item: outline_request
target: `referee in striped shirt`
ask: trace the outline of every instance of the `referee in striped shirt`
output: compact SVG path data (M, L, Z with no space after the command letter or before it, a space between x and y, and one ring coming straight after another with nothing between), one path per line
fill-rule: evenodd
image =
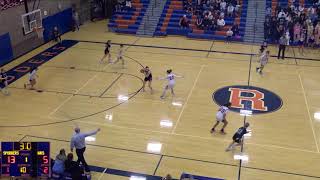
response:
M100 128L94 131L86 133L80 133L80 128L78 127L75 128L75 133L71 139L70 148L71 146L71 151L72 153L74 148L76 149L76 153L78 157L77 163L82 163L83 166L84 164L85 170L86 172L90 172L89 166L88 165L85 160L84 155L85 149L86 151L85 139L86 137L97 134L100 130Z

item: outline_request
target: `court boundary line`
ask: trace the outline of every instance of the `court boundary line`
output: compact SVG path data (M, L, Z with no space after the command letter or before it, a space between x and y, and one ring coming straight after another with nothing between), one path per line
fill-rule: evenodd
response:
M204 52L217 53L233 54L244 55L250 56L251 55L256 55L252 53L230 52L226 51L224 51L210 50L212 51L200 49L184 48L179 48L162 46L146 45L133 44L117 43L111 43L117 45L122 44L127 46L131 45L132 46L141 47L152 48L169 49L175 50L190 51ZM306 58L298 57L298 58L290 56L287 56L284 58L291 59L307 60L312 61L320 61L320 59L310 58ZM93 41L79 40L75 40L79 42L94 43L101 44L105 44L106 42ZM269 57L277 57L276 55L272 55Z
M191 135L182 134L178 133L173 133L161 131L147 130L148 129L133 128L111 124L102 124L98 122L91 122L79 120L76 122L85 123L83 124L98 125L112 128L113 127L123 129L135 130L139 131L157 133L169 135L173 135L185 137L190 138L195 138L212 141L213 140L223 142L231 142L228 140L224 140L219 138L211 137L206 137ZM319 153L315 151L311 151L303 149L294 148L286 147L275 145L270 145L266 144L266 145L254 143L246 143L247 145L251 145L261 147L274 148L279 149L283 149L293 151L295 151L307 153L313 153L317 154Z
M300 82L301 87L305 102L306 108L307 108L307 112L309 117L309 122L312 130L313 136L317 150L318 154L319 152L319 147L316 135L314 128L313 122L310 114L309 104L308 103L305 91L302 80L300 73L298 73L298 75Z
M212 60L213 58L211 57L202 56L192 55L187 55L189 56L184 55L169 53L165 53L147 52L142 52L131 50L126 52L131 53L138 53L153 54L166 55L175 56L188 57L197 58L201 58L205 59ZM242 62L248 62L245 60L229 59L218 57L220 58L215 58L214 59L217 63L219 61L225 60L229 61ZM273 64L283 66L297 66L297 64L289 64L277 63L277 61L273 62L268 62L268 64ZM72 47L69 49L82 49L94 51L100 51L100 50L92 48L73 47ZM320 64L319 66L301 65L299 63L299 66L306 67L320 67ZM179 62L179 63L192 66L192 65L196 66L194 64L190 63ZM162 62L158 60L159 61L152 60L152 62ZM251 55L253 56L257 55L255 54ZM126 57L125 55L124 57ZM207 66L206 64L205 66ZM209 53L210 55L210 52ZM320 59L319 60L320 62Z
M52 115L56 113L61 107L71 100L74 95L69 96L66 100L65 100L57 107L52 111L49 113L48 117L51 118L52 118ZM95 75L86 81L86 83L85 83L78 89L77 90L75 93L76 94L86 86L90 83L88 82L90 82L97 77L98 74L95 74Z
M102 180L101 179L104 175L108 168L105 168L104 170L98 179L98 180Z
M123 73L120 73L120 74L117 78L113 80L111 84L99 95L99 97L103 97L104 94L118 81L123 75Z
M210 48L206 56L206 58L208 58L210 54L210 52L212 49L214 45L214 41L213 40Z
M190 98L197 83L201 73L204 68L204 65L202 65L199 71L192 87L189 93L183 106L178 117L177 122L176 122L174 127L171 133L172 134L174 133L180 121L185 108L186 107L188 102Z
M163 157L166 157L180 159L193 161L206 163L213 164L223 165L227 166L238 167L238 165L234 164L226 163L222 162L210 161L197 159L185 157L176 156L170 155L153 153L136 150L132 150L123 148L119 148L110 146L94 144L87 143L86 145L91 146L109 149L119 150L144 154L160 156L163 155ZM273 172L277 173L284 174L299 176L305 177L320 178L320 176L307 175L305 174L295 173L284 171L274 170L270 169L262 168L247 166L243 166L243 168L248 169L259 170L267 172ZM53 138L49 138L45 137L30 135L26 135L27 137L43 139L51 140L60 142L64 142L68 143L71 141Z
M156 173L161 163L163 156L162 154L155 169L153 173L153 176L157 174Z

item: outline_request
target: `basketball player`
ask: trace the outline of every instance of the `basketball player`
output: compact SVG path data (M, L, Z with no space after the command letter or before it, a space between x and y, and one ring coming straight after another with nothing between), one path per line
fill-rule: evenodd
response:
M110 51L111 47L111 42L112 41L108 40L105 47L104 54L104 55L103 57L100 61L101 64L108 55L108 62L111 63L111 55Z
M256 68L256 72L259 72L260 75L264 74L263 73L262 71L267 63L268 63L270 51L265 51L267 52L263 53L262 54L260 57L260 67L258 67Z
M242 139L245 134L249 132L247 129L248 128L250 124L247 121L242 128L241 126L237 131L232 138L233 140L230 144L226 150L227 151L229 151L233 149L235 147L233 146L240 145L243 143L243 139Z
M175 79L176 77L181 78L184 76L180 76L173 74L171 69L170 69L168 70L167 71L167 77L161 78L158 79L162 80L166 80L164 79L168 80L168 84L165 87L161 96L159 97L162 99L164 99L165 95L167 90L170 89L171 91L172 96L176 95L175 94L174 91L173 87L174 89L175 83Z
M122 66L124 66L124 60L123 56L124 48L123 44L121 44L118 52L118 56L116 61L113 63L117 63L120 59L122 63Z
M7 76L5 71L6 70L2 69L0 71L0 89L4 95L9 95L8 86Z
M141 70L143 70L142 72L145 76L143 84L143 88L142 89L144 93L145 89L145 85L148 81L148 87L149 87L151 91L151 95L153 93L153 89L151 85L152 83L152 73L148 66L146 66L146 67Z
M230 101L229 103L227 103L220 107L217 113L216 114L216 122L214 126L212 127L211 132L211 133L215 132L215 128L217 127L220 122L222 122L224 124L221 130L220 129L220 133L225 134L225 131L224 130L228 123L227 118L226 120L226 115L229 110L229 109L231 105Z
M30 86L30 90L34 90L34 86L36 83L36 78L40 77L36 74L38 69L39 68L35 68L29 72L29 83L25 84L24 83L24 88L28 88L26 87Z

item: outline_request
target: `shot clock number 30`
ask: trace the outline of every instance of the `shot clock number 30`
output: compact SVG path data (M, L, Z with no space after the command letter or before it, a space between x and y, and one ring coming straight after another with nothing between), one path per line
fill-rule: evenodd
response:
M1 142L1 148L2 152L1 153L1 176L30 177L48 177L50 173L50 142Z

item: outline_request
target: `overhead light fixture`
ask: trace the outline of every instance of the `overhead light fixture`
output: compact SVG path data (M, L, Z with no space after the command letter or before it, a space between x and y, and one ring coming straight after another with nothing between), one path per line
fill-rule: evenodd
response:
M182 102L173 101L172 104L174 106L176 106L181 107L182 106Z
M125 101L126 101L130 98L127 96L123 95L119 95L118 98L118 100Z
M85 141L91 142L96 141L96 137L93 136L89 136L85 138Z
M315 112L314 114L314 118L315 120L319 120L320 122L320 112Z
M252 111L250 110L240 110L240 115L243 116L251 116L252 115Z
M131 175L130 180L146 180L146 177L140 176L132 176Z
M169 120L161 120L160 122L160 126L166 128L171 128L173 126L173 122Z
M234 160L241 160L247 162L249 160L249 156L245 154L235 154L234 156Z
M161 152L162 144L158 142L150 142L152 143L148 143L147 147L147 151L149 152L156 153L160 153Z
M108 113L107 111L105 118L106 120L111 121L112 121L113 117L113 114L112 113Z

